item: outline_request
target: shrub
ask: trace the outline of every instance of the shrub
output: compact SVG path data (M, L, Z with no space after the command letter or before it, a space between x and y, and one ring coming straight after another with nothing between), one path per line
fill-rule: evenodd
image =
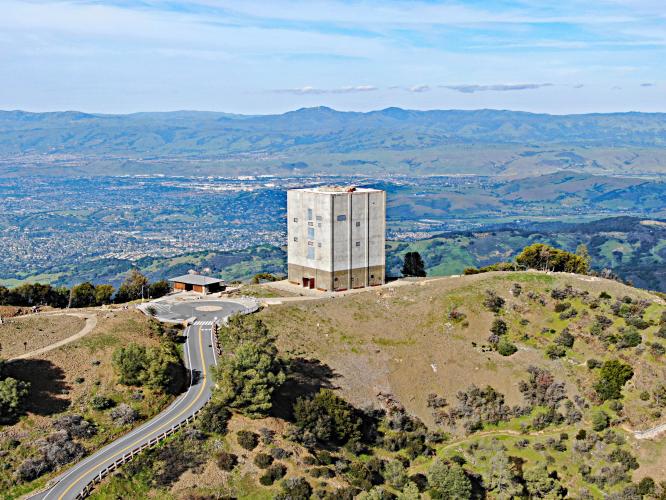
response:
M599 298L605 300L611 299L612 298L610 294L608 292L604 291L603 291L599 294Z
M662 344L658 342L655 342L650 344L650 351L653 356L658 357L663 356L666 352L666 347Z
M257 434L253 432L245 430L240 430L237 434L237 441L240 446L249 451L253 450L258 444L259 438Z
M103 410L111 408L116 404L114 400L110 398L100 395L96 395L91 398L90 403L91 408L95 410Z
M624 348L635 347L642 343L642 338L639 332L634 328L630 327L625 330L620 337L617 344L619 348Z
M408 482L408 477L403 463L397 460L391 460L385 464L383 475L387 483L395 488L400 489Z
M638 493L643 496L653 496L656 491L656 485L654 480L650 477L643 477L638 484Z
M210 433L226 434L228 421L230 417L230 413L224 405L218 402L209 402L204 408L199 416L198 423L200 429L205 432Z
M614 399L618 399L622 398L621 391L624 385L633 375L633 369L629 366L617 360L610 360L603 363L601 367L598 381L594 387L597 393L602 400Z
M472 488L471 482L462 467L455 463L449 464L440 459L436 459L429 468L427 475L431 498L436 499L467 499L471 498Z
M131 385L138 386L143 384L147 362L146 348L135 343L131 343L126 346L118 348L114 351L112 360L113 365L117 372L119 377L119 382L124 385Z
M495 318L490 329L491 332L496 335L499 336L505 335L507 333L508 329L506 322L500 318Z
M517 347L512 343L505 338L501 338L497 345L497 351L500 355L505 356L510 356L516 352L517 352Z
M53 423L54 428L58 430L63 430L69 433L71 436L76 437L86 438L94 436L97 432L95 425L86 420L80 415L64 415L64 416L57 418Z
M638 469L639 464L636 458L628 451L620 448L617 448L610 453L609 458L612 462L616 462L621 464L625 470L625 471Z
M283 464L278 463L274 463L267 468L265 473L260 477L260 482L262 485L269 486L273 484L276 481L282 479L286 475L287 469Z
M121 425L125 425L130 424L138 420L139 416L138 412L127 404L123 403L111 410L109 414L115 423Z
M500 312L503 307L504 307L505 301L502 297L498 296L494 291L490 290L486 290L485 294L485 298L482 304L490 311L496 313Z
M603 410L598 410L592 413L592 426L594 430L598 432L603 430L607 428L609 424L609 417Z
M273 458L278 460L288 458L291 454L290 452L284 449L279 447L275 447L270 450L270 453Z
M17 418L23 407L25 399L28 396L30 384L27 382L21 381L11 377L0 380L0 423L4 422L8 423Z
M260 468L264 469L268 467L272 464L274 459L271 455L264 453L258 453L255 457L253 461L256 466Z
M43 458L28 458L18 467L16 474L19 479L26 482L31 481L50 471L52 466Z
M592 370L593 369L598 368L602 366L602 362L598 360L594 359L588 359L586 363L588 368L588 369Z
M563 347L569 348L573 347L575 341L575 337L571 334L568 328L564 328L560 334L554 340L555 343Z
M578 316L578 312L575 308L571 308L559 314L559 319L564 320L569 319Z
M291 478L283 480L281 484L281 490L275 497L276 500L309 500L312 493L312 488L306 479L301 477L296 478Z
M263 427L259 429L259 430L261 442L266 445L273 443L275 435L274 431L268 428L264 427Z
M563 357L566 355L566 350L563 346L555 344L550 344L545 351L546 356L550 359L555 359Z
M309 434L318 442L343 445L351 441L356 441L360 439L361 420L357 414L357 410L329 389L323 389L311 398L299 398L294 406L295 427L298 431L298 437L302 440L304 435Z
M238 457L235 454L222 451L218 454L216 462L219 468L224 471L229 471L233 470L236 465L238 461Z
M554 309L555 312L559 313L563 312L571 307L571 303L567 302L559 302L555 304Z
M50 465L52 469L65 465L81 458L85 454L85 450L81 444L74 442L66 431L58 431L37 442L38 447L43 456L44 460Z
M531 365L527 370L529 376L529 380L519 382L519 389L522 394L525 401L529 406L546 406L550 408L557 408L560 402L566 395L565 384L561 382L556 382L552 374L548 371Z
M517 297L521 295L522 291L522 286L518 283L514 283L512 286L511 290L510 290L513 296Z

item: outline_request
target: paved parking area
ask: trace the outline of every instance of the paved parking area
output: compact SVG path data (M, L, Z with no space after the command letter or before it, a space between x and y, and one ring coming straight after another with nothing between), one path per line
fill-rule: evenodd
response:
M138 306L146 315L152 307L156 312L155 317L161 321L170 322L181 322L191 318L196 318L196 324L209 325L216 321L238 312L250 312L257 309L258 303L252 298L226 299L211 299L203 297L174 295Z

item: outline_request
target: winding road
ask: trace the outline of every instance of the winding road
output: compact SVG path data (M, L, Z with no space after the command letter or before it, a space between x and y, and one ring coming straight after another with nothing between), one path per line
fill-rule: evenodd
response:
M153 442L174 426L183 422L192 416L207 403L211 396L214 383L209 368L217 363L212 330L213 311L199 313L197 321L185 330L186 340L184 347L184 361L191 374L189 387L185 393L181 395L166 409L154 418L81 461L62 474L51 481L52 487L30 498L41 500L73 500L97 477L104 471L112 467L117 460L129 453ZM219 303L208 308L215 309L215 316L225 318L234 313L245 309L242 305L231 303ZM203 304L198 302L196 309L202 309Z

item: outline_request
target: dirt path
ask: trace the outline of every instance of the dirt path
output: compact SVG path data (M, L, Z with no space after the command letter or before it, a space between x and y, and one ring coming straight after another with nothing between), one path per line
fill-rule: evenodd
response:
M64 339L53 343L47 346L23 354L9 359L9 361L30 358L58 348L81 338L90 333L97 325L97 314L71 313L57 313L55 314L43 314L51 316L68 315L86 319L84 327L79 332Z
M632 433L636 439L640 440L651 439L658 437L661 434L666 432L666 423L664 423L651 428L644 431L637 431L626 428L626 430Z

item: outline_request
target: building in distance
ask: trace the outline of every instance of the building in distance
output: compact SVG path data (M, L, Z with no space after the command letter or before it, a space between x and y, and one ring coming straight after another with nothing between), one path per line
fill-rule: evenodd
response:
M328 291L337 291L385 284L385 258L386 192L376 189L333 186L289 190L287 194L288 224L288 281L305 287Z
M179 277L172 278L168 280L172 285L174 291L194 291L205 295L211 293L215 293L226 290L226 286L224 280L197 274L187 274Z

